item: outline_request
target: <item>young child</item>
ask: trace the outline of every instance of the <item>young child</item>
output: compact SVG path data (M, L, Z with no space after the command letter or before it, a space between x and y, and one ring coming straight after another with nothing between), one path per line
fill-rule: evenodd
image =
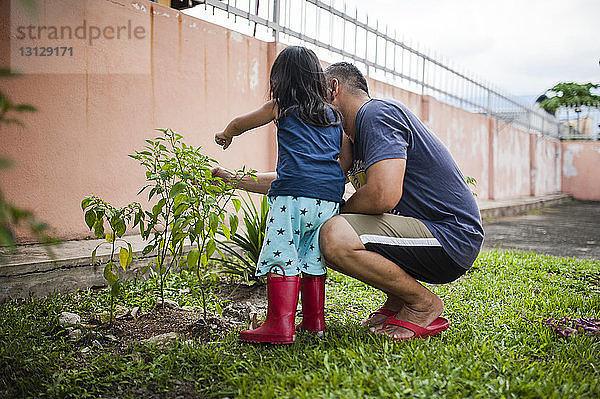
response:
M302 294L303 322L297 328L311 331L322 337L325 329L323 309L324 301L325 264L319 248L319 229L324 222L338 213L344 191L345 175L337 159L341 151L343 133L340 114L331 108L327 102L326 81L318 59L314 52L303 47L291 46L283 50L276 59L270 72L270 100L257 110L233 119L224 130L215 135L215 141L225 149L229 147L233 138L248 130L264 125L274 120L276 124L278 148L277 177L272 183L268 195L270 208L264 242L257 266L256 275L267 275L268 308L266 320L262 326L253 330L242 331L240 337L241 341L286 344L295 342L294 318L300 290Z

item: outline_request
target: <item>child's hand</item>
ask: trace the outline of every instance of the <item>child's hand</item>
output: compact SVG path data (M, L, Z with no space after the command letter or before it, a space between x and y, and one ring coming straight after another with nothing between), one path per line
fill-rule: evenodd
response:
M222 131L215 134L215 141L218 145L222 146L224 150L228 148L230 145L232 141L232 137L228 136L224 131Z

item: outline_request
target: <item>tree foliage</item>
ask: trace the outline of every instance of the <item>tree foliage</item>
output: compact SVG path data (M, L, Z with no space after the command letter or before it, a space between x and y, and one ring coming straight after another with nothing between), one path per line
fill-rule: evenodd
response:
M540 107L545 110L554 113L561 108L573 109L577 111L584 107L593 108L600 108L600 95L593 94L593 90L600 88L600 84L589 83L581 84L570 82L564 82L557 84L546 92L552 96L549 96L540 103Z

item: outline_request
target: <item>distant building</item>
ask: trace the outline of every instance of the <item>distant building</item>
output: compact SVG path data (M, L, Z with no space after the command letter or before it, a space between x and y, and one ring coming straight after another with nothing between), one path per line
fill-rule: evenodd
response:
M562 121L560 127L560 137L576 138L589 139L594 139L596 136L595 132L597 127L595 122L592 117L585 117L579 119L579 123L578 120Z

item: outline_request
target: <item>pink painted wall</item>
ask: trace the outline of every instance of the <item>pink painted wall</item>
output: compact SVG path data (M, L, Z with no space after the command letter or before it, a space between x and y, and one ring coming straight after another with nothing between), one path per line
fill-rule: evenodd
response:
M471 189L478 194L478 198L487 199L488 194L489 136L488 132L489 126L488 117L468 112L440 102L430 97L426 97L428 112L421 115L426 124L445 144L450 151L464 175L477 179L477 186Z
M596 141L565 141L561 143L562 145L562 181L563 191L572 194L576 198L584 200L600 200L600 142Z
M133 21L148 26L148 40L137 47L128 42L114 42L106 48L89 46L81 73L59 74L29 74L2 82L2 89L16 102L28 102L40 110L23 118L28 128L4 128L1 137L0 156L14 159L15 167L0 173L0 186L8 200L35 211L39 218L50 223L60 238L80 238L89 235L79 204L84 195L96 194L118 205L137 200L144 203L136 194L144 182L143 170L127 155L144 146L144 139L154 137L153 128L171 128L183 134L187 143L203 146L206 152L230 168L246 165L258 170L274 170L276 156L273 125L239 137L225 153L213 143L213 135L235 115L246 112L262 104L266 98L270 66L281 46L260 41L185 15L147 0L123 1L124 7L114 2L81 1L75 9L69 8L72 2L38 1L40 8L64 17L64 24L96 16L103 21L116 20L125 13ZM483 115L474 114L370 78L369 83L373 96L398 98L420 116L428 127L439 136L450 150L464 174L478 179L476 191L481 199L499 199L549 193L560 191L560 164L555 155L563 149L557 140L536 137L532 145L529 133L500 123ZM0 16L0 66L10 65L8 7L3 7ZM132 64L139 69L138 73L119 73ZM583 175L580 171L578 179L569 178L561 182L569 187ZM574 166L593 158L591 154L584 159L574 158Z
M493 149L494 155L494 179L495 183L494 192L494 199L514 198L530 195L530 143L529 134L509 125L502 123L495 123L496 129L492 133L494 136L494 144ZM560 191L558 187L552 191Z
M541 195L557 191L560 191L561 183L561 168L560 161L561 147L560 142L541 135L532 135L534 142L534 164L532 170L534 185L534 195Z
M145 182L144 171L127 155L144 146L144 139L155 137L154 128L172 128L182 134L187 143L202 146L207 154L218 158L222 165L233 168L246 164L258 170L274 170L275 152L272 127L265 127L241 137L225 152L214 144L213 137L236 114L249 111L265 101L267 93L267 78L272 45L184 15L172 9L142 0L124 2L130 18L147 21L152 28L149 37L150 51L147 55L122 51L109 51L101 58L116 73L46 74L30 74L2 81L2 90L15 102L25 102L36 106L39 111L22 118L28 128L12 127L2 129L0 156L12 159L15 167L0 172L0 183L6 199L24 208L34 210L38 217L53 226L59 238L80 238L90 234L83 220L80 202L83 197L93 193L117 205L137 200L144 203L136 194ZM73 11L63 10L65 25L101 13L104 20L117 20L125 8L113 2L98 2L94 0ZM9 66L7 7L2 7L0 66ZM124 56L132 63L145 63L143 74L119 74L118 66ZM42 14L48 7L61 16L61 10L46 6L51 0L37 2ZM67 8L72 2L53 3Z

